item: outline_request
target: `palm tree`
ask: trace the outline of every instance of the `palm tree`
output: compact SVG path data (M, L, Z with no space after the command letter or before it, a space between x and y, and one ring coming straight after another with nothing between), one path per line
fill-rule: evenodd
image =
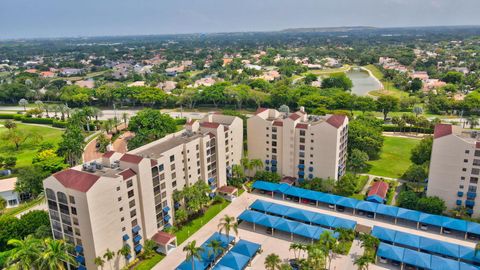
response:
M244 175L244 170L243 166L237 164L233 164L235 165L232 165L232 173L233 177L238 178L242 178L246 175Z
M129 114L127 112L123 112L121 116L125 126L126 129L127 126L127 122L129 118Z
M290 250L288 251L293 250L294 256L294 258L297 260L298 259L300 254L299 254L301 249L303 246L303 244L299 243L291 243L289 249ZM297 250L298 252L298 257L297 254Z
M376 248L379 244L379 239L369 234L362 233L359 238L360 238L361 244L361 248L362 246L365 250L365 252L364 252L366 255L373 256L375 252Z
M207 247L211 248L211 251L209 252L209 256L213 256L214 262L218 256L219 255L223 253L225 249L222 247L221 242L217 240L213 240L207 244Z
M264 166L263 161L260 159L252 159L251 158L250 163L253 169L257 170L255 171L261 170Z
M467 122L469 123L470 127L470 129L474 129L475 127L479 125L479 121L478 117L472 116L471 116L467 118Z
M121 249L117 251L117 255L121 255L125 257L126 264L128 264L128 260L127 256L131 254L131 250L129 246L128 245L124 245Z
M146 258L152 258L155 253L155 249L157 246L156 242L152 240L149 239L144 242L143 255Z
M419 115L423 113L423 111L422 107L418 106L414 106L413 108L413 112L417 118L418 116Z
M331 262L333 254L334 251L337 245L337 240L332 234L330 231L324 231L320 236L319 243L320 249L324 252L325 260L329 259L328 260L328 269L330 269Z
M264 265L267 270L273 270L280 269L281 260L279 256L276 254L272 253L272 254L267 255L266 259L265 257Z
M102 257L99 256L95 258L94 261L94 262L97 267L101 267L101 269L103 269L105 261L104 261Z
M358 270L368 270L369 264L374 262L374 260L371 256L363 255L361 257L357 258L354 262L354 264L358 266Z
M46 117L49 118L50 118L49 113L52 109L52 106L47 104L43 104L42 107L42 108L46 113Z
M190 260L192 264L192 270L195 270L195 264L194 260L195 258L199 259L201 258L200 253L204 250L202 247L198 247L196 246L196 242L194 239L193 241L187 244L183 249L184 252L186 252L186 259L187 261Z
M43 242L39 268L41 269L56 270L54 269L62 270L66 270L65 263L76 267L77 263L74 258L74 257L69 254L69 251L73 249L72 245L67 243L63 240L56 240L49 238L43 240Z
M40 258L40 240L36 239L31 235L29 235L22 240L10 239L7 244L14 247L11 252L9 257L7 258L6 265L14 267L14 269L24 270L37 268L36 265Z
M227 237L228 239L230 235L230 231L233 230L236 235L238 235L238 224L235 218L235 217L230 216L226 215L222 218L221 218L220 222L218 225L218 226L220 233L224 230Z
M245 175L249 175L250 170L253 168L250 161L247 157L243 157L242 159L241 157L240 163L243 169L243 174Z
M107 262L111 263L110 264L110 269L113 269L112 262L111 262L115 256L115 253L109 249L107 248L106 252L104 253L103 258L105 258Z

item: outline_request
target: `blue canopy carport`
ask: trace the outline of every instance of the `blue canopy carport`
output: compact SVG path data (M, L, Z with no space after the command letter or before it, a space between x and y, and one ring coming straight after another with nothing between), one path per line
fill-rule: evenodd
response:
M398 262L403 262L405 248L395 246L383 243L380 243L380 244L377 250L377 256L383 258Z
M341 197L336 201L337 211L339 210L338 206L345 207L343 208L348 208L352 209L353 214L355 214L355 207L359 201L358 200L346 197Z
M308 223L311 223L313 220L316 214L313 212L305 210L293 208L291 208L286 212L285 216L292 219Z
M352 230L356 228L357 223L356 221L340 218L335 218L335 219L331 227L335 229L338 228L352 229Z
M295 229L298 225L299 223L297 222L285 219L280 219L276 225L275 224L275 229L289 233L290 233L290 237L292 241L293 239L293 234Z
M434 267L435 270L460 270L460 265L458 261L453 260L446 258L445 258L438 256L432 255L431 260L431 266Z
M463 262L459 262L459 269L462 270L479 270L480 268Z
M464 237L467 233L467 222L464 220L456 219L448 217L444 217L444 220L442 225L442 229L441 233L449 234L451 230L463 233L464 235Z
M407 221L414 222L416 227L417 225L418 227L418 222L421 212L413 210L411 210L403 208L399 208L397 214L395 222L395 225L398 221L398 219L401 219Z
M305 192L305 189L299 188L292 186L291 186L283 192L283 194L288 196L286 197L290 199L293 201L300 201L300 200Z
M395 235L394 243L399 245L407 247L416 249L418 250L420 246L420 237L416 235L411 234L398 231L397 231Z
M234 252L229 252L216 264L218 265L225 266L231 268L235 270L243 270L248 264L250 260L250 257Z
M425 213L421 213L419 219L419 225L421 225L423 227L425 225L438 227L440 231L444 221L444 217L442 216L431 214Z
M395 220L398 213L399 208L395 206L393 206L382 204L380 204L377 206L375 218L384 217L388 217L392 220Z
M262 181L255 181L252 186L253 189L257 189L261 191L262 192L266 192L270 194L273 198L274 192L276 192L279 185L275 183L268 182Z
M273 229L275 225L281 218L275 216L267 215L264 214L258 219L257 224L264 226L268 228L272 228Z
M250 258L253 258L257 253L260 249L261 245L245 240L242 239L238 241L238 243L229 251L244 255Z
M409 249L405 249L403 260L403 262L409 265L421 268L431 269L431 259L432 255L416 251Z
M447 256L456 259L460 258L459 257L459 247L458 245L438 240L422 237L420 239L420 250L422 251L426 251L430 253L433 253L438 254L443 256Z
M459 246L459 256L461 260L466 262L478 264L480 263L480 251L475 257L475 252L474 248L467 247L463 246Z
M318 201L319 197L321 197L323 193L311 190L304 190L303 195L302 193L302 198L311 201L309 202L313 202L317 207L318 205ZM306 203L305 201L304 203Z
M202 261L196 258L193 258L193 262L192 264L192 259L183 261L176 269L177 270L203 270L207 269L208 266ZM191 265L193 264L193 266Z
M220 232L215 232L212 236L208 238L206 242L203 244L207 244L213 241L219 241L222 247L226 247L231 243L234 241L235 237L231 236L226 237L228 236L227 235L219 233Z
M324 229L318 227L305 224L301 223L298 223L298 225L294 230L294 234L299 235L312 240L317 240L320 238L320 234L323 233Z
M366 201L360 201L356 204L355 208L360 211L373 213L374 217L375 217L376 210L379 204L377 203L370 202Z
M270 214L275 215L282 217L289 211L290 207L286 206L281 204L271 203L270 207L268 208L266 212Z
M474 236L476 238L480 238L480 225L479 223L471 222L467 222L467 235L466 233L465 238L466 240L467 236Z
M384 203L384 199L377 195L371 195L366 198L367 201L372 202L379 204L383 204Z
M328 228L332 228L333 226L333 224L336 218L332 216L318 213L314 216L312 223L315 224Z
M219 265L217 264L216 266L211 269L216 270L234 270L234 269L223 265Z
M257 199L257 200L250 205L250 209L252 209L263 212L267 212L267 210L272 204L272 203Z
M372 230L371 235L375 237L384 242L392 243L392 245L395 241L395 239L396 231L382 227L376 226L374 226Z
M253 229L255 232L255 225L259 219L263 216L263 214L259 212L250 210L245 210L245 211L241 213L238 217L239 220L249 222L253 224Z

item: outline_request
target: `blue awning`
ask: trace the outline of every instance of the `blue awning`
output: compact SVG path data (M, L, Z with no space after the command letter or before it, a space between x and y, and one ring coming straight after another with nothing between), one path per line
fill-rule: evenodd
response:
M359 201L355 199L345 197L341 197L336 201L336 205L339 205L345 207L351 208L355 208L355 207Z
M375 203L380 204L384 203L384 199L377 195L371 195L366 198L366 201L374 202Z
M312 222L312 223L320 225L326 227L332 227L334 222L336 218L332 216L322 214L318 213L314 218Z
M456 219L448 217L444 217L444 221L442 225L445 229L446 228L463 232L466 232L467 230L467 222L464 220Z
M431 269L431 258L432 256L428 254L416 251L409 249L405 249L403 260L405 264L406 263L413 266L429 269Z
M431 260L431 265L435 267L435 270L460 270L459 262L454 260L449 259L438 256L432 255Z
M140 230L141 229L140 226L136 225L136 226L132 228L132 232L134 233L138 233Z
M419 248L420 244L420 237L416 235L411 234L398 231L397 231L395 236L395 240L394 242L402 245L411 247L415 248Z
M235 269L222 265L217 264L216 266L211 269L213 270L235 270Z
M304 169L305 167L305 165L303 164L299 164L298 167L300 169Z
M375 214L378 205L377 203L369 202L365 201L361 201L357 203L355 207L356 209L369 212L374 212Z
M76 247L75 245L75 250L78 254L79 253L83 252L83 247L81 245L77 245Z
M125 241L126 241L130 238L129 235L125 234L125 236L124 234L122 238L124 242Z
M230 235L228 237L224 234L218 233L220 232L215 232L212 236L207 239L202 246L207 246L208 244L209 243L213 241L218 241L220 242L222 247L226 248L234 239L234 237Z
M399 262L402 262L404 257L405 248L400 247L387 244L383 243L380 243L380 244L377 251L377 256L392 260Z
M169 215L165 215L167 216L164 216L164 221L168 222L171 218Z
M397 215L397 218L399 218L416 222L418 222L421 212L413 210L411 210L403 208L399 208Z
M356 221L340 218L335 218L335 219L332 225L333 228L338 228L353 229L355 228L357 223Z
M139 234L140 235L136 235L133 239L134 242L139 242L142 238L143 237Z
M276 190L278 186L278 184L269 182L261 181L255 181L252 186L253 189L258 189L266 191L270 191L272 192Z
M267 215L262 215L256 223L266 227L273 228L274 228L275 224L281 219L278 217Z
M230 251L244 255L250 258L252 258L259 250L261 246L261 245L246 240L240 239Z
M192 267L192 260L185 260L175 269L178 270L193 270ZM197 270L204 270L207 268L207 264L206 266L205 263L196 258L193 258L194 269Z
M213 192L211 193L209 193L209 197L212 198L214 198L216 194Z
M143 246L140 244L136 246L135 247L134 249L136 253L140 252L142 250Z
M83 256L79 255L75 257L75 259L78 263L83 264L85 263L85 258Z
M130 254L128 254L124 257L128 260L132 258L132 255Z
M289 189L291 188L291 185L290 185L286 183L279 183L281 184L277 184L277 188L276 188L275 192L284 193Z
M208 181L208 183L211 183L215 181L215 179L213 178L209 178Z
M316 214L313 212L305 210L299 209L291 208L286 212L285 216L286 216L293 219L305 222L312 222Z
M305 174L305 172L303 171L299 171L298 174L300 176L304 176Z
M392 217L396 217L398 213L399 208L395 206L386 205L382 204L380 204L377 206L376 213L379 214L380 214Z
M396 232L397 231L386 228L377 226L374 226L372 230L371 235L383 241L385 241L394 243L395 242L395 238Z
M170 211L170 207L167 206L163 208L164 213L165 212L169 212Z
M239 220L247 221L248 222L255 223L259 220L262 215L261 213L255 211L249 210L245 210L245 211L241 213L238 217Z
M444 221L444 217L442 216L424 213L421 213L418 221L424 224L432 225L436 226L441 227Z
M291 233L293 233L296 226L298 226L299 223L294 221L292 221L285 219L280 219L276 225L275 223L275 229L286 232Z

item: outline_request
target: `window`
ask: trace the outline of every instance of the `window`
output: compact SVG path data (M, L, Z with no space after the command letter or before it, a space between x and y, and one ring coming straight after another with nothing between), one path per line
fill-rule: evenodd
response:
M131 225L132 223L132 227L136 227L134 226L138 225L137 219L133 219L135 220L132 220Z
M58 201L61 203L68 204L67 197L65 194L61 192L57 192Z
M136 209L132 209L134 210L130 211L130 214L131 218L135 217L136 215Z
M474 159L473 161L473 165L478 166L480 166L480 160L478 159Z
M302 159L300 159L299 162L299 164L303 164L301 165L305 164L305 161Z
M277 156L276 155L272 155L272 160L277 160Z
M305 136L305 130L300 130L300 136Z
M56 199L55 192L52 190L48 188L47 187L46 192L47 198L55 201Z
M469 150L465 150L465 154L469 154L471 152Z
M122 199L121 197L118 197L118 198L119 203Z
M480 150L475 150L474 156L475 155L476 157L480 157Z
M75 204L75 198L73 196L69 196L69 200L71 204Z
M171 171L174 171L175 169L175 164L172 164L171 167Z
M197 143L196 148L197 152L199 149L199 145Z
M300 143L305 143L305 138L301 137L303 138L300 138Z
M301 158L305 157L305 153L303 152L299 152L299 157L303 157Z
M120 207L119 210L121 213L123 211L123 207Z
M129 207L131 208L135 206L135 200L131 200L129 203Z
M470 177L470 183L473 184L477 184L478 182L478 177Z
M462 171L465 172L468 170L466 168L462 168Z
M475 175L479 175L480 173L480 169L476 168L472 168L471 174Z
M468 189L468 192L476 192L477 188L477 186L472 186L470 185Z
M173 155L171 155L170 158L170 162L173 162L175 160L175 156Z
M464 189L464 185L459 185L459 189Z
M129 191L128 192L128 198L130 198L134 196L134 192L135 191L131 190Z
M468 159L464 159L464 163L468 163Z
M116 189L118 191L120 191L120 186L117 186Z
M275 147L277 146L277 142L276 141L272 141L272 146ZM268 143L268 142L267 141L267 143Z
M164 166L165 165L161 164L157 167L159 168L159 172L163 171L164 170Z
M121 222L125 221L124 220L124 217L121 217Z
M462 181L466 179L465 178L463 175L461 178Z
M171 178L174 179L176 178L176 173L175 172L171 174Z
M163 192L162 194L162 198L166 198L166 192Z
M175 181L173 181L172 184L172 188L175 188L177 186L177 182Z
M165 189L166 187L166 185L167 184L163 183L160 185L161 189Z
M133 186L133 181L132 180L128 180L127 183L127 188L129 188Z
M264 129L268 130L271 128L267 127Z
M272 153L277 153L277 149L276 148L272 148Z
M71 212L73 215L77 215L77 211L75 207L71 207Z
M277 139L277 135L276 134L272 134L272 139L275 140Z
M303 151L305 150L305 145L300 145L299 148L302 152Z

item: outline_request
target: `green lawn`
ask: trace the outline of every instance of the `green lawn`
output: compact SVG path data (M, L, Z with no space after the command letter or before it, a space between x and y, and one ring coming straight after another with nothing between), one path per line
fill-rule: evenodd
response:
M408 93L402 91L393 85L393 83L384 80L384 76L382 72L374 65L371 64L363 67L367 69L373 73L371 74L383 83L384 89L382 90L377 90L369 92L369 94L373 96L390 95L395 96L399 98L403 97L408 96Z
M337 68L318 70L309 70L309 71L304 73L304 75L310 73L317 75L328 75L334 73L339 73L346 72L352 67L349 65L345 65L339 68Z
M196 219L191 221L191 222L184 226L175 234L177 238L177 244L179 245L184 242L192 235L196 232L204 225L207 223L225 208L229 205L230 202L226 201L222 203L214 205L208 208L206 212L200 217ZM155 256L147 260L141 261L137 266L136 264L135 269L140 270L149 270L164 258L164 256L160 254L156 254Z
M410 157L411 149L420 142L420 140L414 139L405 138L389 137L385 137L384 143L380 157L380 159L368 162L372 166L368 172L370 174L381 176L396 178L402 177L401 176L411 164Z
M21 144L19 150L17 151L14 144L8 141L0 140L0 155L4 156L8 156L12 155L17 157L17 168L25 167L31 165L32 159L38 148L38 145L33 144L27 140L25 143ZM25 132L34 132L41 135L43 137L42 142L49 142L57 144L61 141L61 135L63 134L63 130L53 128L45 126L38 126L19 123L16 123L19 130ZM8 131L3 125L0 129L0 139ZM4 124L1 121L0 124Z

